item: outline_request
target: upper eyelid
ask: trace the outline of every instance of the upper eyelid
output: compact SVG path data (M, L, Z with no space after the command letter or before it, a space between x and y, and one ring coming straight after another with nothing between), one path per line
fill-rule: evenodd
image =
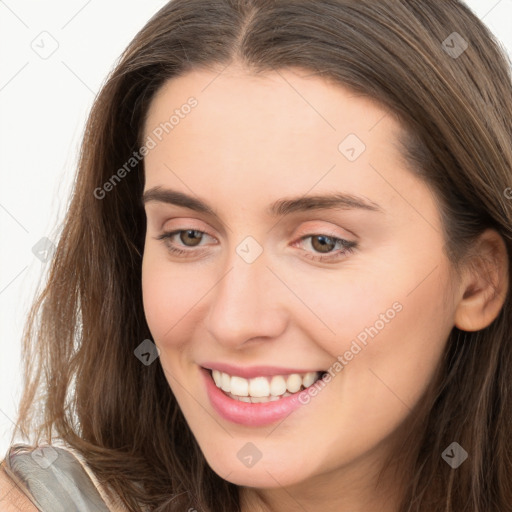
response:
M326 223L331 226L323 226L307 228L301 228L300 231L304 231L305 234L311 234L324 235L329 234L329 236L340 238L346 238L342 233L336 233L336 230L342 230L349 234L346 236L353 237L355 241L359 239L358 235L346 227L335 226L336 221L324 219L299 219L300 225L313 222L320 223ZM176 220L176 218L168 219L163 222L159 222L155 219L159 226L157 229L162 232L172 232L170 231L193 229L197 231L201 231L211 236L215 235L210 234L210 230L195 226L195 221L197 221L204 225L203 221L192 217L187 220L182 222L185 227L166 228L162 227L169 221ZM299 229L295 228L293 229L286 229L287 232L296 231ZM221 235L226 234L222 228L220 231ZM191 222L188 226L186 222ZM216 227L214 231L219 231ZM195 219L192 221L189 219Z

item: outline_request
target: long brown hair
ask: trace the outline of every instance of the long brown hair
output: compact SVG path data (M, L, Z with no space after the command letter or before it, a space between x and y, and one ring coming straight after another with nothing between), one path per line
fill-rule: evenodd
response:
M457 269L478 235L491 226L504 238L510 260L512 237L512 207L505 190L512 185L512 92L510 64L505 52L483 23L458 0L174 0L165 5L133 39L98 95L89 117L81 150L77 180L45 286L32 307L24 334L25 385L13 440L19 431L32 433L31 443L58 437L82 452L100 480L112 485L133 512L143 503L155 510L187 510L235 512L240 510L239 487L218 477L207 464L170 389L160 364L143 365L134 355L134 349L151 335L144 317L141 288L141 265L146 225L141 199L144 182L143 160L136 162L102 199L97 193L143 144L142 126L153 95L166 80L200 68L220 71L234 62L256 72L300 67L375 100L400 118L408 138L400 140L405 161L434 191L442 214L447 253ZM485 329L468 333L453 327L436 375L419 407L411 413L412 428L400 449L412 454L414 465L404 481L405 497L399 512L512 511L512 306L509 293L498 317ZM455 471L443 460L441 453L455 440L469 453L469 458Z

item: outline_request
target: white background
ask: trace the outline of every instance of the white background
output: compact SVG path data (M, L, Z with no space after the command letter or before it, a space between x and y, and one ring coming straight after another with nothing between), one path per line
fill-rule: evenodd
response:
M0 191L0 230L2 243L0 254L0 461L7 449L21 388L21 369L20 354L22 329L28 309L46 264L36 257L32 251L33 246L44 236L54 241L65 212L76 167L78 149L86 117L96 94L119 55L152 15L165 4L167 0L47 0L43 2L32 0L0 0L0 166L2 177ZM512 56L512 0L470 0L466 2L492 30ZM37 54L53 49L52 45L58 48L50 57L44 58Z

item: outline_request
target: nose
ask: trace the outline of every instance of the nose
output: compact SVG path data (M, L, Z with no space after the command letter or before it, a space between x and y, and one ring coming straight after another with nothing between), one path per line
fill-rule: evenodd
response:
M285 331L288 320L288 315L286 309L286 293L290 293L285 286L267 266L267 261L264 251L253 263L247 263L236 253L229 260L227 267L223 267L224 271L223 275L210 294L210 305L206 321L206 328L218 343L230 349L236 349L244 347L249 340L260 341L279 337Z

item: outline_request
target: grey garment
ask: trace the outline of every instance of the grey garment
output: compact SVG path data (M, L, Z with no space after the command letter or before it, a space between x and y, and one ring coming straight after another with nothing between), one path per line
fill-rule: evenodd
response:
M21 444L15 444L9 448L6 457L7 469L19 479L21 484L28 490L37 508L42 512L109 512L109 509L84 468L72 453L60 447L48 445L39 447Z

